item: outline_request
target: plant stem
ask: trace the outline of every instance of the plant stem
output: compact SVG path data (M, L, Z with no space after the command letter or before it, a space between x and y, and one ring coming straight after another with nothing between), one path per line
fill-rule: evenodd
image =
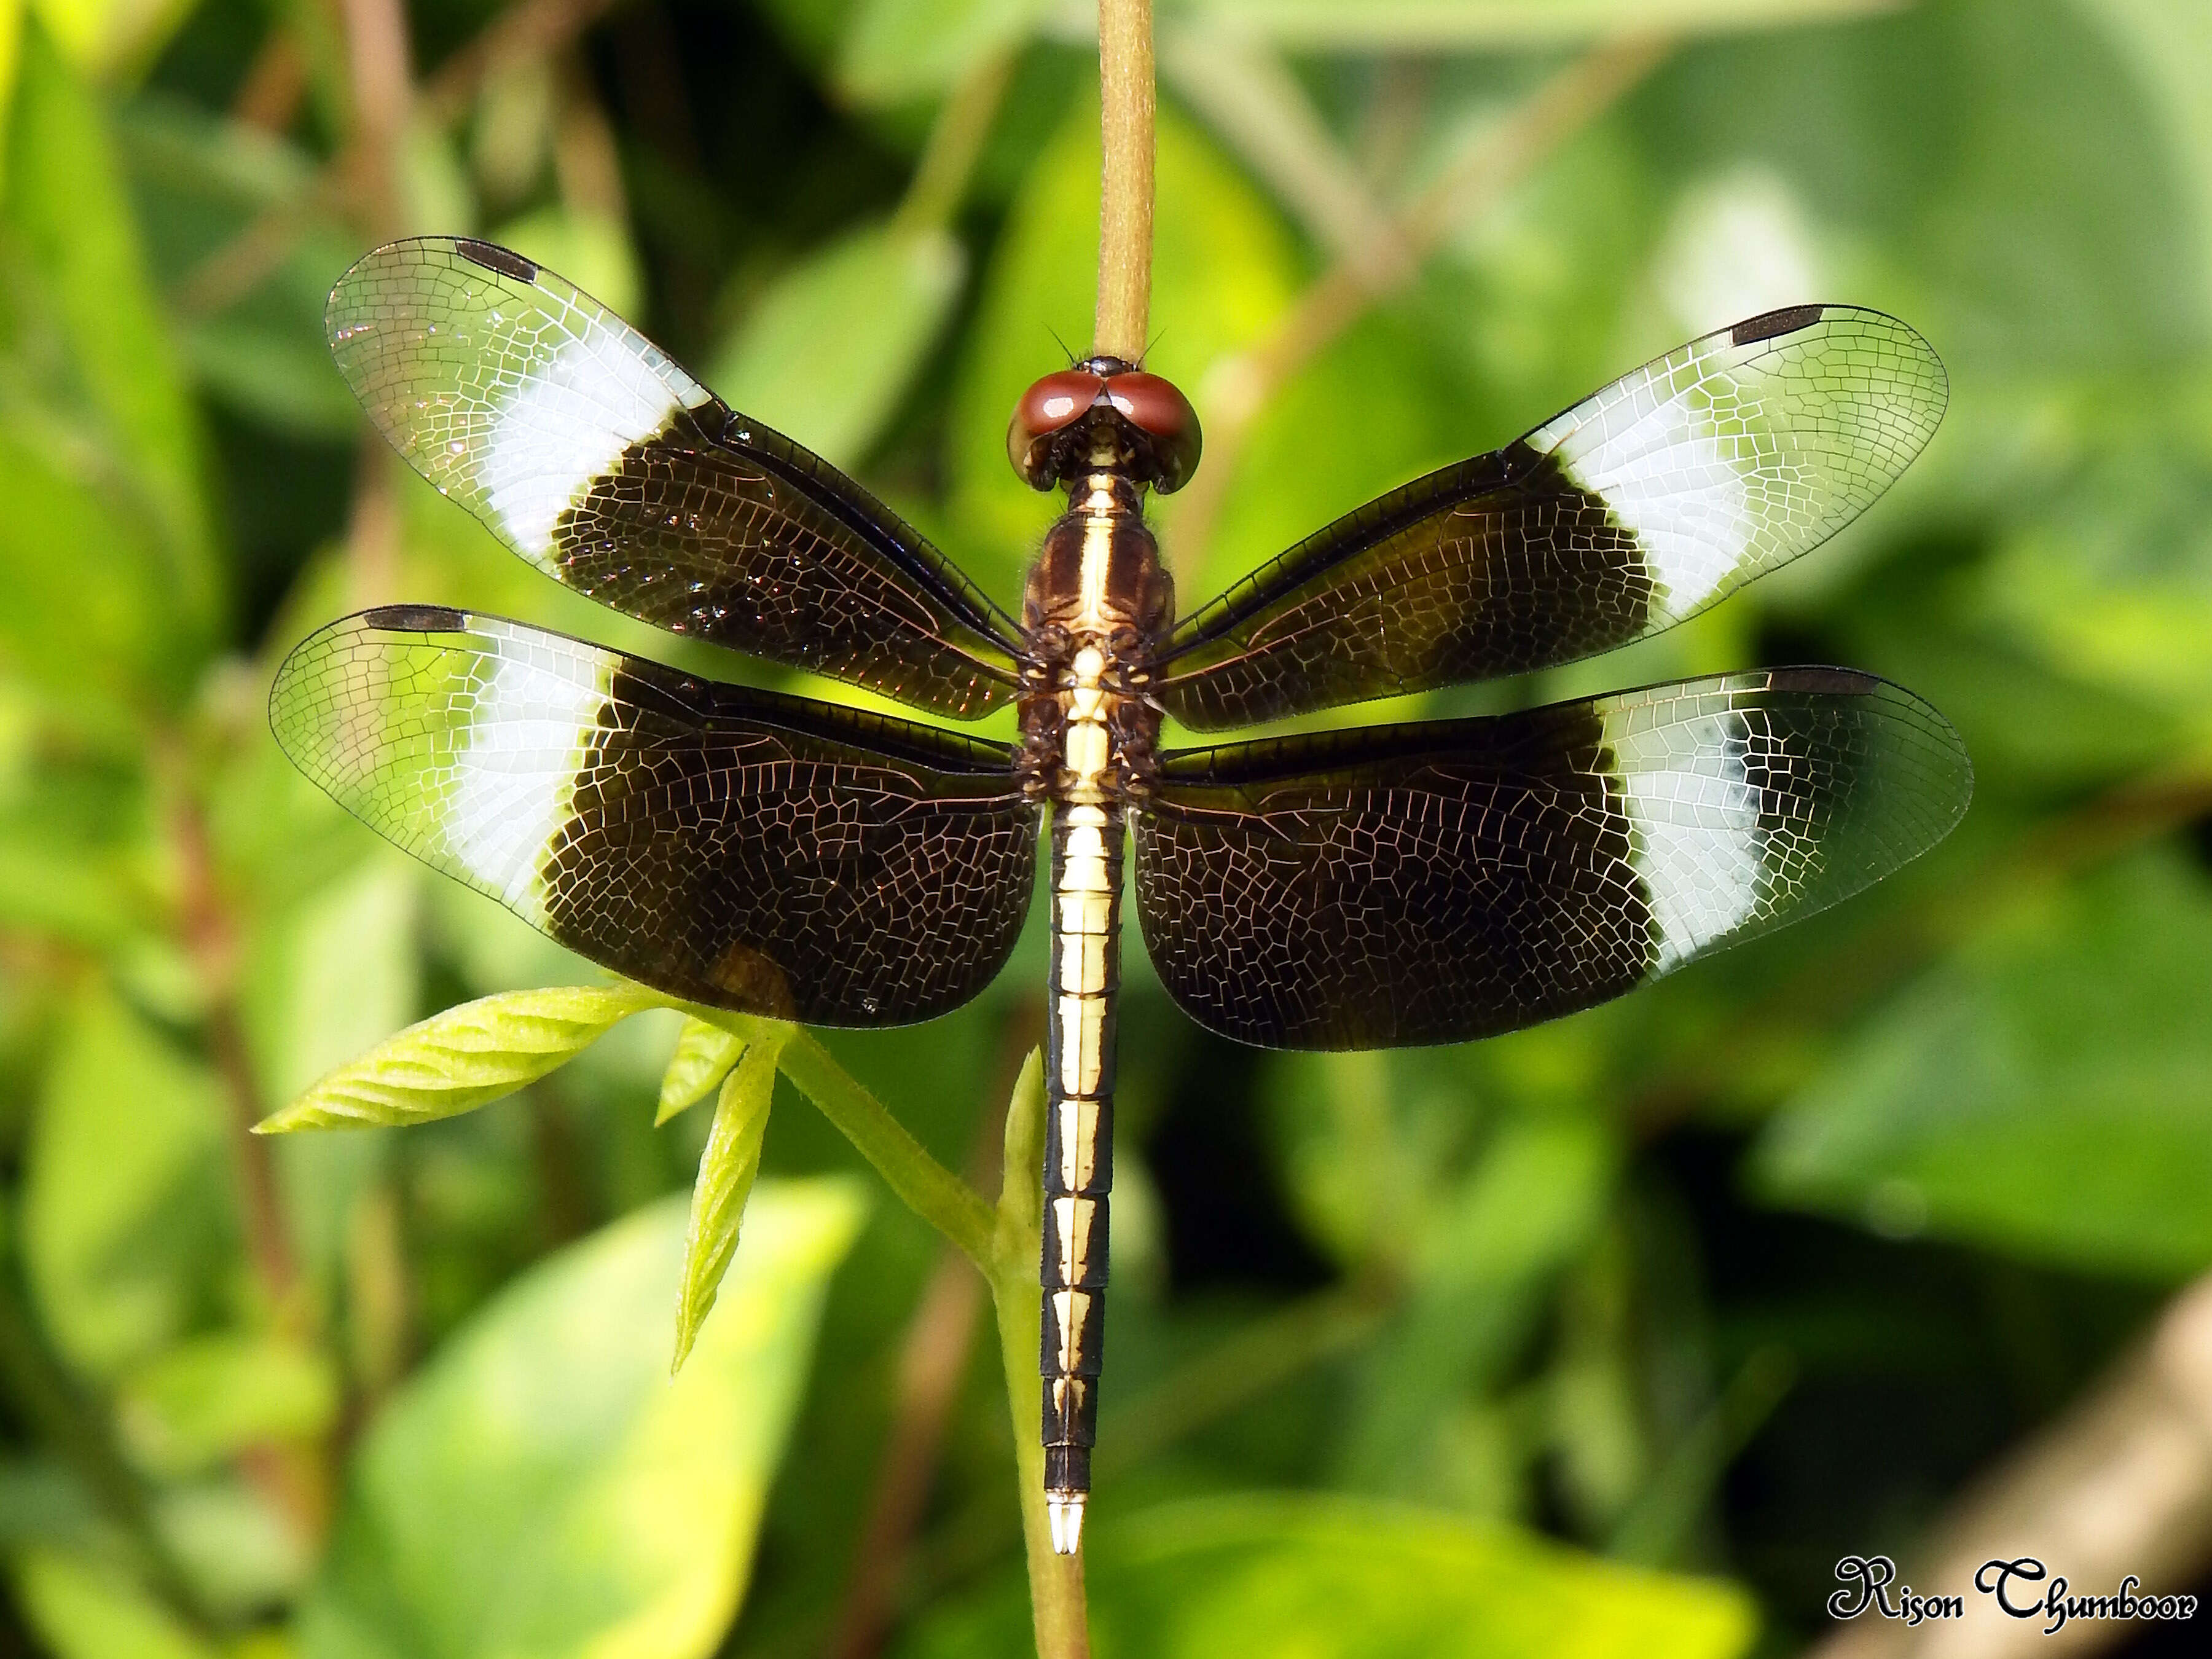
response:
M794 1029L781 1051L780 1068L884 1178L902 1201L939 1231L988 1276L994 1261L994 1220L990 1206L965 1182L934 1158L870 1092L840 1066L808 1030ZM745 1035L749 1017L701 1009L686 1010Z
M989 1270L1012 1417L1036 1641L1040 1659L1087 1659L1090 1651L1081 1553L1062 1557L1053 1550L1044 1500L1043 1450L1036 1427L1041 1324L1037 1265L1041 1253L1042 1187L1037 1176L1043 1152L1044 1094L1042 1054L1033 1052L1019 1077L1007 1113L1002 1182Z
M1043 1453L1035 1426L1041 1327L1038 1267L1041 1243L1044 1091L1042 1054L1033 1050L1019 1073L1007 1110L1001 1193L995 1212L964 1182L936 1161L864 1086L850 1076L805 1028L791 1027L778 1067L855 1146L908 1206L936 1227L985 1273L994 1303L1012 1419L1034 1622L1040 1659L1087 1659L1090 1652L1080 1555L1062 1558L1053 1552L1043 1496ZM755 1017L688 1006L684 1012L750 1039L762 1022Z
M351 154L356 171L351 180L356 222L374 243L387 240L403 229L404 212L400 194L404 147L413 96L410 40L406 11L398 0L339 0L337 9L343 31L352 108Z
M1151 0L1099 0L1103 167L1099 258L1093 351L1134 362L1142 359L1146 342L1152 263L1156 100Z

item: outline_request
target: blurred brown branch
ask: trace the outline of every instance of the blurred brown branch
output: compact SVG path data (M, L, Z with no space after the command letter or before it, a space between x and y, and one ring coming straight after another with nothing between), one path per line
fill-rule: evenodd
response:
M2212 1274L2197 1280L2167 1305L2148 1337L2069 1410L1992 1468L1940 1519L1898 1577L1922 1595L1962 1595L1966 1617L1909 1626L1866 1613L1814 1650L1814 1659L2014 1659L2014 1656L2085 1654L2104 1650L2139 1632L2133 1620L2073 1620L2047 1636L2045 1620L2013 1618L1974 1589L1976 1571L1990 1559L2034 1556L2075 1595L2112 1595L2128 1574L2149 1595L2185 1590L2212 1559ZM2016 1605L2049 1588L2048 1579L2014 1594Z
M272 1146L251 1132L266 1110L239 1005L240 923L217 870L202 803L194 793L179 740L171 738L161 752L171 795L170 839L182 878L176 927L208 1000L204 1021L209 1053L227 1103L226 1137L238 1186L238 1207L248 1261L270 1328L295 1342L310 1338L318 1322L302 1278ZM270 1442L249 1445L240 1455L240 1467L307 1540L319 1540L329 1522L336 1472L315 1448Z

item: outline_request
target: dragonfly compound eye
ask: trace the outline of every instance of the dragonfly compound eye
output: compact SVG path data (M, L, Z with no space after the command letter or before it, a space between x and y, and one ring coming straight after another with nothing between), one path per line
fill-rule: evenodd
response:
M1085 369L1072 368L1047 374L1033 384L1019 400L1008 429L1009 458L1017 473L1034 489L1049 489L1059 479L1055 439L1086 417L1106 388L1103 378Z
M1164 378L1136 369L1111 376L1105 383L1105 395L1115 409L1147 439L1156 472L1153 487L1162 494L1171 493L1188 481L1198 465L1203 437L1196 411L1179 389Z

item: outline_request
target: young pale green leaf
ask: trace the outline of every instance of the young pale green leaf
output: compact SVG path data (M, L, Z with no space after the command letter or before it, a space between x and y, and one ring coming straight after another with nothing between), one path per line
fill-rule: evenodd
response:
M657 1128L695 1104L721 1084L746 1046L746 1039L737 1032L687 1016L676 1048L663 1077L654 1123Z
M2092 1271L2182 1277L2212 1263L2212 1031L2203 1017L2203 988L2212 982L2212 884L2176 857L2147 854L2113 867L1990 930L1903 994L1768 1126L1750 1161L1755 1188L1769 1200L1848 1217L1892 1237L1928 1232Z
M1569 1550L1516 1529L1449 1515L1330 1497L1286 1495L1209 1498L1153 1508L1118 1524L1103 1512L1087 1549L1090 1613L1096 1651L1173 1659L1207 1659L1220 1654L1296 1654L1304 1659L1732 1659L1749 1648L1757 1620L1747 1596L1727 1583L1634 1570ZM933 1613L900 1654L908 1659L1027 1651L1028 1601L1018 1583Z
M671 1374L680 1370L717 1296L721 1279L738 1246L741 1220L757 1173L774 1091L781 1041L771 1038L750 1042L723 1082L708 1144L702 1152L693 1191L683 1275L678 1297L677 1328Z
M849 467L862 459L939 335L964 276L965 257L959 241L939 227L909 230L874 224L851 234L796 266L757 304L708 367L708 381L731 405L791 435L836 465Z
M742 1596L760 1516L805 1379L824 1284L857 1233L864 1203L852 1182L763 1182L755 1190L744 1242L684 1374L671 1382L662 1362L665 1311L681 1279L687 1224L682 1199L663 1200L550 1258L501 1293L392 1399L357 1451L326 1563L297 1626L301 1659L700 1659L714 1650Z
M640 987L620 985L605 988L565 987L497 994L447 1011L404 1030L367 1054L327 1074L292 1103L257 1126L257 1133L280 1133L301 1129L415 1124L459 1115L499 1099L561 1066L626 1018L662 1004L654 994Z

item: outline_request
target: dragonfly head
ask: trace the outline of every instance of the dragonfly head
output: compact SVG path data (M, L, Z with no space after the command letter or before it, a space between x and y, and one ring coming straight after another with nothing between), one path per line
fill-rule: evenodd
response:
M1036 489L1044 491L1097 468L1100 450L1111 453L1116 469L1166 495L1183 486L1197 466L1203 441L1199 420L1190 403L1172 383L1115 357L1097 356L1037 380L1018 402L1007 433L1010 459L1018 474Z

